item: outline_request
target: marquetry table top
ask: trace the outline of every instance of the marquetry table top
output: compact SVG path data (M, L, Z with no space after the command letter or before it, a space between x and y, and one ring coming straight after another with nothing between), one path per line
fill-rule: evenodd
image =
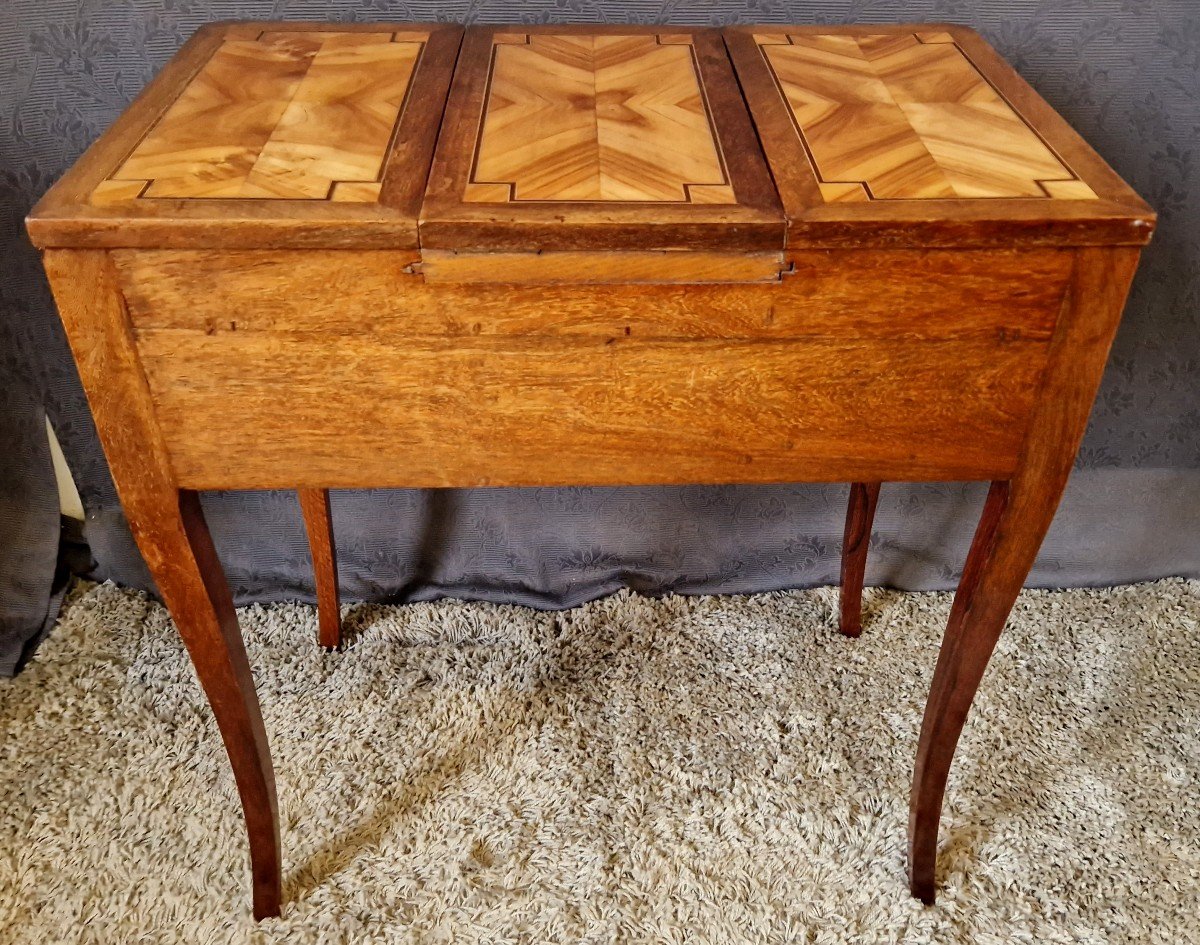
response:
M622 250L779 251L800 246L1139 243L1148 236L1149 209L974 31L946 25L706 29L616 26L456 27L451 25L238 23L204 27L33 215L31 229L42 245L165 246L361 246L462 251Z

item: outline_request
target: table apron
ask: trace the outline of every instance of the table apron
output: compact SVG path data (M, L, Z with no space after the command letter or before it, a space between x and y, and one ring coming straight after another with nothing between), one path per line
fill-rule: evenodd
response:
M1006 478L1015 470L1071 270L1070 251L813 251L790 259L790 272L775 283L698 285L519 285L426 283L405 252L127 250L114 252L143 370L176 480L186 488L243 488L628 484Z

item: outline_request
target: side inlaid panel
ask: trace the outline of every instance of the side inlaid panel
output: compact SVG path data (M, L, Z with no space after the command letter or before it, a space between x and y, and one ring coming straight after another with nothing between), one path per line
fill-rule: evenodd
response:
M94 190L91 201L97 205L138 198L272 198L374 203L379 199L384 162L427 34L419 31L305 31L267 30L256 36L226 38L114 173Z
M757 33L754 38L793 117L797 132L817 172L821 195L827 203L896 199L1005 198L1092 199L1096 194L1070 170L984 77L948 32L857 34L843 33Z
M499 33L495 35L486 107L474 165L463 199L472 202L543 201L637 201L735 203L704 97L689 36L662 34L607 35L601 34Z

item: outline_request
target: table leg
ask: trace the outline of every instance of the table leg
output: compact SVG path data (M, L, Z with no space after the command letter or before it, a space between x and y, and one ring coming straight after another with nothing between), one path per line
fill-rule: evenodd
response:
M1062 496L1090 412L1137 261L1135 247L1088 248L1077 251L1072 278L1055 331L1041 389L1015 473L1010 481L993 483L960 582L937 663L922 724L910 799L909 852L910 889L913 895L928 904L934 902L937 837L944 792L952 759L975 693L1009 613L1032 566Z
M135 348L133 330L112 262L104 250L48 250L43 258L121 501L140 550L189 653L216 720L229 757L241 799L248 834L253 882L253 912L256 919L278 915L281 901L281 856L274 774L260 708L232 600L195 492L178 489L156 418L153 401Z
M310 545L318 601L319 641L321 646L330 649L337 649L342 643L335 547L328 489L299 489L298 494Z
M159 521L142 530L139 542L154 542L160 550L162 564L151 568L160 591L167 601L213 711L232 766L245 817L251 856L253 913L256 920L279 915L281 902L281 848L273 768L257 695L232 600L195 492L184 491L179 494L179 514L177 522Z
M847 510L841 566L840 612L839 629L845 636L858 637L861 631L861 599L870 534L880 490L880 483L856 483L851 484Z
M913 896L928 904L934 903L937 836L945 787L953 755L976 691L1010 609L1023 583L1026 571L1000 573L993 567L999 526L1009 508L1010 483L998 482L992 484L961 578L937 662L921 730L910 802L909 847L910 888ZM1023 539L1018 531L1009 538L1010 543ZM1040 534L1033 546L1040 545Z

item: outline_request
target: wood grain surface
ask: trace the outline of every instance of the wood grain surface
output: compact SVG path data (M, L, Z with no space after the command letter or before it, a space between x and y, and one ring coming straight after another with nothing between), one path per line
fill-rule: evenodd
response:
M321 646L330 649L337 649L342 642L339 594L335 544L329 493L326 489L309 488L296 490L308 538L313 567L318 609L318 639Z
M1139 255L1155 216L1086 143L973 31L948 24L704 29L625 26L475 26L219 23L202 28L30 215L116 485L135 536L186 643L228 749L247 819L257 917L278 914L281 896L279 839L271 759L236 618L195 489L299 489L313 550L324 643L337 642L336 568L328 488L598 485L842 481L855 483L847 519L842 628L853 633L878 482L905 480L986 480L994 482L940 650L917 754L910 817L910 885L915 896L932 901L941 803L953 754L981 675L1061 497Z
M1142 245L1149 239L1155 220L1153 212L1064 120L972 29L948 24L903 24L886 26L730 27L722 32L788 218L789 247L1017 246Z
M391 30L365 32L267 31L252 39L226 38L106 183L143 181L140 199L205 197L327 199L340 182L379 182L388 147L426 37L397 41ZM359 199L378 199L378 191L350 190Z
M839 631L846 636L857 637L861 632L862 590L872 525L881 487L879 482L852 482L848 501L841 558L839 612Z
M256 247L374 246L416 248L417 219L462 29L448 24L258 23L215 23L201 28L112 126L38 203L27 220L30 235L38 246Z
M891 251L815 250L793 254L790 271L778 283L713 285L441 284L425 281L414 269L420 257L412 252L125 250L112 253L136 328L180 328L208 333L262 331L385 335L397 342L402 336L587 335L604 338L781 338L806 336L1049 339L1072 268L1073 253L1054 249L1023 251L898 250Z
M734 203L696 70L691 43L662 34L608 35L543 33L502 38L495 45L488 93L473 172L464 199L494 201L494 184L507 185L510 200L689 202L693 191L704 190L709 203Z
M119 497L139 549L174 620L210 704L230 760L242 804L249 843L254 915L257 919L278 914L281 900L281 853L275 785L266 732L232 598L195 493L178 489L144 375L112 262L106 252L94 250L57 250L45 253L44 262Z
M785 231L782 213L719 34L713 30L666 31L650 26L552 26L519 28L471 27L464 40L421 215L421 239L423 248L486 251L683 249L745 251L781 250Z
M934 902L938 829L944 793L953 756L978 686L1013 605L1030 570L1058 506L1080 444L1140 255L1136 247L1079 250L1068 293L1016 469L1008 481L993 484L962 576L938 658L923 719L910 797L909 864L911 893L929 904Z
M621 252L557 251L535 253L473 252L426 249L421 256L420 271L427 282L517 284L523 283L588 285L599 284L674 284L737 283L779 281L786 267L782 251L735 253L707 251L625 251Z
M758 34L754 36L792 112L798 132L815 163L823 196L829 201L910 198L1052 197L1043 182L1073 181L1081 189L1074 200L1094 197L969 61L949 34L925 32L851 35L834 33Z
M187 488L279 488L320 484L330 487L661 484L875 479L1000 478L1011 475L1047 342L980 339L930 342L822 337L790 342L758 339L664 340L481 336L468 339L393 339L303 333L199 332L144 329L138 344L177 481Z

